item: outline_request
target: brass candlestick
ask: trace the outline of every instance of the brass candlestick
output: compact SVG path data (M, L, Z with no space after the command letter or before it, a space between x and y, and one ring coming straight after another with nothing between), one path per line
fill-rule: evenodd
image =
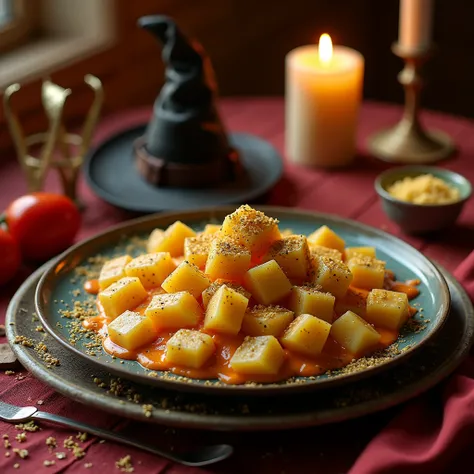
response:
M91 142L93 130L98 120L100 111L103 101L103 94L102 83L96 76L86 75L84 81L94 91L94 99L85 119L81 134L68 133L62 121L64 107L67 99L71 93L71 89L65 89L53 83L49 80L44 80L42 84L42 103L49 122L49 126L46 132L25 136L19 120L11 105L12 96L22 88L19 84L12 84L5 91L3 100L5 113L16 150L18 160L26 178L29 193L43 190L45 177L50 167L58 170L62 184L64 193L78 204L77 193L77 181L80 169ZM34 149L39 149L38 153L33 154Z
M392 51L405 61L405 66L398 76L399 81L405 88L405 105L402 119L393 127L379 132L369 138L368 145L370 152L375 156L387 162L409 164L426 164L433 163L448 157L454 152L455 147L451 138L443 132L430 130L426 132L419 121L420 99L423 82L421 75L421 67L430 55L430 49L425 49L406 51L397 44L393 44Z

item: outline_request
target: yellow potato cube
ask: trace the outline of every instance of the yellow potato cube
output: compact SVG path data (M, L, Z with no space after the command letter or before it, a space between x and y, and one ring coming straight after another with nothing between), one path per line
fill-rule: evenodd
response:
M164 230L158 228L153 230L150 234L148 238L146 248L147 246L147 252L150 253L155 253L157 249L163 240L165 232Z
M185 239L184 246L184 256L186 260L195 265L201 269L205 268L211 244L215 237L215 234L206 234L202 233L194 237L189 237Z
M356 288L350 287L345 295L341 298L336 300L335 309L337 316L340 316L348 311L351 311L355 313L359 316L365 319L366 311L367 294L366 290L360 290Z
M159 287L163 282L176 267L169 253L167 252L155 253L145 254L135 258L128 263L125 268L126 275L130 277L135 277L139 278L144 287L147 289Z
M250 266L251 254L249 250L243 246L228 238L216 238L211 245L205 269L205 273L214 279L221 278L231 280L240 281Z
M399 329L407 320L409 316L409 303L407 295L405 293L390 291L379 289L373 289L369 294L367 300L367 310L365 319L376 326L391 329Z
M268 305L279 301L290 293L292 286L290 282L279 265L275 260L272 260L251 269L245 274L244 281L245 288L250 291L252 295L258 303Z
M318 257L314 262L317 266L317 270L315 276L314 283L321 286L323 290L332 293L337 298L342 298L346 293L352 281L353 277L347 265L341 261L337 261L327 257Z
M166 359L168 363L175 364L181 366L199 369L204 365L215 352L215 346L212 337L199 331L184 329L179 329L168 341L166 345Z
M225 285L230 288L236 291L250 300L252 294L246 290L241 286L233 282L227 280L221 279L217 279L205 290L203 291L202 296L202 302L204 309L206 309L210 300L217 290L223 285Z
M226 236L236 240L239 244L243 245L252 252L253 255L258 256L263 255L270 245L276 240L281 238L278 228L278 221L265 215L263 212L256 210L247 205L243 205L234 212L225 218L221 230L222 236Z
M174 293L182 291L187 291L193 295L196 298L213 282L196 266L185 260L166 278L162 284L162 288L169 293Z
M351 311L347 311L332 324L330 335L342 346L353 355L361 355L375 348L381 339L381 335L369 324L363 319Z
M294 312L296 316L303 314L310 314L330 323L333 318L333 313L335 301L335 297L329 293L321 291L322 287L296 286L292 288L288 306Z
M280 369L284 361L285 355L283 350L275 336L267 335L265 336L252 337L247 336L235 352L230 361L230 367L237 373L253 375L276 375Z
M320 246L322 245L309 244L310 254L312 258L319 257L327 257L331 258L335 260L342 261L342 253L338 250L326 247Z
M130 351L137 349L137 348L150 343L157 338L157 332L152 323L146 316L143 316L138 313L127 310L112 321L107 327L109 338L116 344Z
M246 310L242 325L242 332L248 335L253 336L272 335L276 337L280 336L293 319L294 315L293 312L279 306L267 306L259 305Z
M103 309L105 313L110 319L114 319L127 310L130 310L136 307L149 295L138 278L134 277L124 277L104 290L99 293L98 297Z
M264 262L274 260L278 263L288 278L301 280L305 281L307 279L311 264L310 259L310 253L306 237L302 235L297 235L288 237L275 241L270 247L263 259Z
M343 253L345 245L345 241L327 226L323 225L318 229L314 232L308 236L308 242L312 245L318 245L335 249Z
M129 255L123 255L125 256L118 257L108 261L104 264L101 270L98 281L99 281L99 286L101 290L105 289L109 286L122 278L126 276L125 267L132 259Z
M204 324L204 328L214 331L226 334L236 334L240 331L245 312L248 304L248 299L244 296L231 288L223 284L215 293L210 300L206 310Z
M176 221L175 223L168 227L164 233L160 234L159 232L153 231L149 238L147 249L149 253L165 252L169 252L172 257L178 257L184 255L184 242L187 237L193 237L197 234L192 229L180 221Z
M314 316L307 314L302 314L297 317L290 325L280 339L281 344L287 349L312 357L319 355L322 351L331 330L331 324Z
M203 232L203 234L214 234L220 231L221 227L221 225L213 224L207 224L204 229Z
M189 293L185 291L175 293L155 295L146 309L145 314L152 322L158 330L164 329L185 328L195 327L198 323L202 316L202 311L200 306L196 299Z
M369 257L376 258L376 249L373 247L369 247L365 246L367 247L347 247L345 250L345 260L347 261L356 256L365 256Z
M356 287L370 290L374 288L383 288L385 272L385 262L380 260L365 256L359 256L359 255L350 259L347 264L353 276L352 285Z

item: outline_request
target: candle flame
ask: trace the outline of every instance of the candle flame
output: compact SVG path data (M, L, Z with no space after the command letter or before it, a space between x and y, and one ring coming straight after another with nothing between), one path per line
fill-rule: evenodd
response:
M328 64L331 60L333 53L333 47L331 37L327 34L322 34L319 40L319 47L318 49L320 62L324 64Z

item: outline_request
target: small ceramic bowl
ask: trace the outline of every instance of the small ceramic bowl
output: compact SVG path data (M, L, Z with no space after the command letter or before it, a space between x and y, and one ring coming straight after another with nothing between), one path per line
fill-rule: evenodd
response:
M454 223L460 214L465 203L471 195L472 190L471 183L460 174L445 169L429 166L405 166L407 167L392 168L380 174L375 181L375 188L381 199L383 208L388 217L399 225L404 232L415 234L433 232L446 228ZM447 204L422 205L399 200L389 194L387 190L392 184L406 177L415 177L424 174L430 174L441 179L450 185L457 188L460 193L459 201Z

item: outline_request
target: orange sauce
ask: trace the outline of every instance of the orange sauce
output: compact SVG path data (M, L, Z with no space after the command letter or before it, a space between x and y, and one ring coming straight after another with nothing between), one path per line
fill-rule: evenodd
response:
M233 371L228 363L236 350L243 341L245 335L229 336L209 333L213 338L216 348L215 356L201 369L174 366L166 361L166 343L175 331L162 331L153 343L142 347L135 351L129 351L111 341L106 332L108 320L98 303L99 315L88 319L83 322L84 327L98 332L103 338L104 351L121 359L135 360L148 369L162 371L169 371L177 375L198 379L217 379L229 384L242 384L250 381L262 383L277 382L295 376L317 376L327 371L344 367L356 357L349 353L330 336L327 341L321 354L315 358L311 358L289 351L285 349L285 361L277 375L258 375L252 376L239 374ZM405 292L410 300L420 293L416 286L419 282L414 280L403 283L396 281L392 272L387 270L384 287L394 291ZM371 349L374 351L385 348L397 340L399 332L375 327L382 337L378 346ZM153 296L165 292L160 288L149 290L149 295L134 311L143 314ZM368 294L367 290L352 288L355 299L365 300ZM91 293L99 287L96 279L85 283L84 288L89 288ZM410 306L410 317L416 313L416 309ZM199 329L203 332L202 321Z
M99 283L100 282L96 279L92 279L94 280L89 280L84 283L84 291L85 291L90 294L98 294L100 290Z

